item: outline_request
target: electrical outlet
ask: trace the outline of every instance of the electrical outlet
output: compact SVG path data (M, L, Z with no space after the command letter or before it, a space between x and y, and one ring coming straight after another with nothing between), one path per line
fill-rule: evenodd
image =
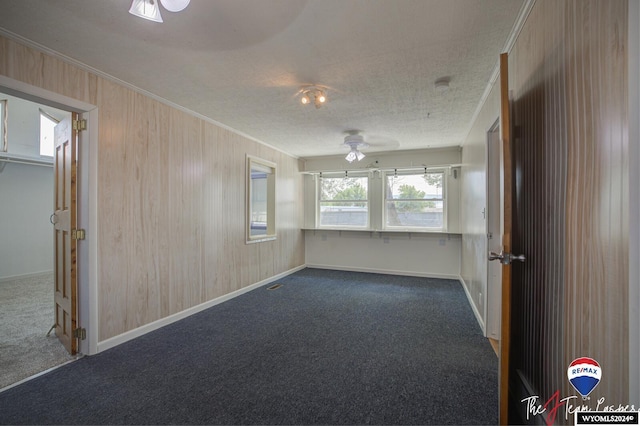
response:
M321 241L326 241L327 239L327 234L322 234L321 239L323 240Z
M439 245L441 246L445 246L446 244L446 240L444 239L440 239L439 241Z
M389 242L389 237L383 237L383 243L388 244Z

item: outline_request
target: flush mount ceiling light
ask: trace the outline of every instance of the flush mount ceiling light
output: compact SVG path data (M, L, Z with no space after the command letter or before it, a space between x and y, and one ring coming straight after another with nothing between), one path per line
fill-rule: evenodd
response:
M356 160L360 161L365 158L365 154L360 151L359 152L359 148L366 148L370 145L364 142L363 136L359 134L350 134L345 137L344 141L344 145L348 146L350 149L349 153L346 155L345 159L350 163Z
M158 3L159 1L168 12L178 12L184 10L189 5L190 0L133 0L129 13L142 18L161 23L163 22Z
M305 105L312 103L317 107L315 108L319 108L327 101L326 94L324 89L317 86L306 86L301 89L299 93L303 94L300 99L301 103Z

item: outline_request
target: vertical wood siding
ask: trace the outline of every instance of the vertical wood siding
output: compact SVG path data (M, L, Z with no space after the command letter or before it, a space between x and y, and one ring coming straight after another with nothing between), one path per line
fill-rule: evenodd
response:
M591 403L604 396L610 404L628 403L628 219L627 54L626 50L627 0L538 0L535 5L510 55L510 71L515 123L516 198L517 214L514 225L514 250L528 255L527 264L514 265L514 330L512 360L515 368L522 370L545 402L558 389L563 396L577 395L567 380L566 370L571 360L583 356L593 357L602 365L603 379L591 396ZM583 404L580 397L573 405Z
M99 110L98 180L99 295L99 342L304 264L304 237L301 231L303 215L301 164L298 160L100 77L13 41L0 37L0 74L39 87L98 106ZM277 241L245 245L245 154L255 155L277 164Z

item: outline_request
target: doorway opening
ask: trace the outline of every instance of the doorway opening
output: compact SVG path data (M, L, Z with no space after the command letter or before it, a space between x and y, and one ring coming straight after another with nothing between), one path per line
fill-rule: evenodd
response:
M4 360L0 379L0 389L32 375L69 361L73 359L50 331L55 315L53 303L54 269L53 235L49 218L54 195L53 176L53 131L56 124L62 120L71 116L69 112L0 92L2 104L2 150L0 154L0 197L5 201L0 208L0 233L3 237L0 247L0 297L3 301L3 308L0 314L0 358Z
M78 227L84 228L89 238L77 247L77 312L79 323L86 331L86 340L79 341L78 356L97 353L97 241L91 231L97 229L96 209L97 201L95 191L90 191L97 186L97 153L89 147L97 145L97 110L94 106L5 77L0 75L0 99L5 99L3 113L7 119L2 121L4 128L0 130L0 194L7 203L3 203L8 211L3 214L2 227L13 226L13 230L0 246L0 289L15 291L12 315L3 308L3 315L11 316L0 324L0 349L8 352L1 357L12 366L3 366L2 370L17 373L5 378L0 376L0 389L17 384L51 368L74 359L61 345L52 331L47 338L47 333L55 323L54 304L54 253L52 212L54 208L54 172L53 159L46 150L41 152L41 138L45 144L51 141L41 137L40 123L55 125L57 121L68 120L72 111L78 112L95 126L79 135L80 150L76 162L87 166L79 168L77 178L78 188L77 201ZM37 331L32 339L26 339L28 320L36 323ZM55 347L54 351L27 345L39 341ZM28 312L42 313L45 320L38 320ZM20 223L9 221L9 214L24 220ZM20 307L20 303L36 305L27 309ZM46 361L38 360L39 356L49 357ZM25 221L33 216L37 218L31 222ZM2 327L10 322L15 325ZM30 114L34 114L35 125Z

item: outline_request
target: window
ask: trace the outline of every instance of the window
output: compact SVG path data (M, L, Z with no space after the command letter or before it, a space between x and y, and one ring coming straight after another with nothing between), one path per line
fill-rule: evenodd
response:
M436 230L445 230L444 175L443 171L420 173L388 173L385 177L385 227L390 228L420 228Z
M53 157L54 153L54 127L60 122L42 110L40 110L40 156Z
M275 195L276 165L270 162L247 155L247 234L246 239L247 243L273 240L276 238L275 217Z
M319 183L319 203L319 227L368 227L369 221L368 178L365 176L345 177L321 177L318 179Z

